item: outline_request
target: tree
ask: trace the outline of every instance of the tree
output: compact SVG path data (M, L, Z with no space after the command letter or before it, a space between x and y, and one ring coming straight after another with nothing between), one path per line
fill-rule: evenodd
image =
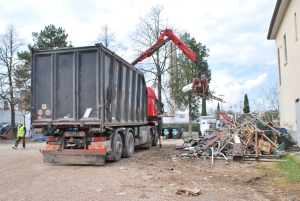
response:
M168 20L163 18L162 13L163 9L164 9L162 5L157 5L152 7L149 13L147 13L144 17L140 17L139 22L136 27L136 30L132 33L130 37L133 42L133 48L135 52L139 55L157 41L157 40L160 35L160 31L165 29L168 25ZM148 76L148 82L152 82L156 86L158 91L157 95L160 102L162 102L162 77L163 73L167 71L168 66L167 65L167 60L169 53L167 46L163 46L153 54L151 58L145 60L144 64L138 64L140 70L144 72L146 78Z
M257 94L253 100L253 103L257 109L258 108L261 111L265 112L268 111L272 111L275 113L279 113L279 108L278 93L278 89L276 81L275 83L271 83L270 85L266 86L261 85L260 88L260 89Z
M250 108L248 99L247 94L245 94L244 99L244 106L243 111L245 114L250 113Z
M216 119L219 119L220 115L220 110L221 112L220 107L220 105L218 101L217 109L215 115Z
M17 110L18 110L22 113L24 120L26 115L27 114L31 111L30 104L30 91L31 84L30 86L31 72L30 74L31 68L31 56L29 52L25 51L22 52L18 52L17 54L18 58L21 62L20 63L17 67L15 71L15 75L14 80L16 84L16 91L18 95L19 98L18 98L16 103L18 104Z
M116 41L116 37L117 35L115 31L112 31L110 27L106 24L105 25L101 27L101 31L99 35L98 34L97 42L99 42L103 44L106 47L115 52L122 48L122 43Z
M202 98L202 103L201 108L202 106L201 112L201 116L207 116L206 105L206 99L204 98Z
M10 107L11 113L11 122L12 126L15 126L15 105L19 102L17 101L20 97L20 94L17 93L17 87L16 77L18 73L18 69L19 69L21 65L21 61L16 58L17 52L24 44L25 40L21 38L19 33L16 29L14 25L10 24L5 28L5 33L0 35L0 82L0 96L3 101L8 102Z
M195 120L198 116L197 112L201 102L199 97L192 94L192 92L182 92L182 88L188 84L192 83L194 78L196 78L198 74L199 68L196 64L181 51L178 51L178 54L176 54L177 62L171 62L171 65L169 69L170 77L169 82L169 86L171 98L175 101L176 106L178 106L180 110L189 109L189 132L191 132L191 124L192 120ZM192 38L188 32L180 36L181 41L186 44L188 48L196 54L197 58L200 58L204 66L208 66L206 59L208 56L207 52L209 51L205 46L198 42L196 42L195 38ZM202 117L207 115L206 110L206 103L205 99L202 99L202 109L201 113Z
M44 50L51 49L68 48L73 47L71 40L70 42L67 41L68 35L64 29L61 27L57 28L53 25L51 24L47 26L45 26L45 29L40 31L39 33L37 32L32 32L32 35L34 43L32 47L36 49Z
M232 109L228 109L230 110L226 111L226 114L229 115L235 116L234 111Z

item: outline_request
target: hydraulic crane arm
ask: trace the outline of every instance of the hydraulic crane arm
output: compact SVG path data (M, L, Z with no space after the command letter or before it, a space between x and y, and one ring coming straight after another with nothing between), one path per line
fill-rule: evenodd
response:
M171 40L199 67L199 71L198 78L194 78L193 83L188 85L183 88L183 91L191 91L195 94L201 97L204 97L214 99L219 101L223 101L223 100L217 97L216 97L209 93L209 86L207 81L205 78L201 78L201 73L205 70L201 64L201 61L197 59L196 55L175 35L174 35L173 31L169 29L164 29L166 30L162 31L156 43L155 43L149 48L145 51L137 58L130 64L135 65L137 65L136 64L153 55L155 51L156 51L166 44L167 42Z
M136 65L137 63L142 61L147 58L153 55L155 51L156 51L159 49L169 41L172 40L174 44L175 44L192 60L200 69L200 71L204 69L203 68L200 61L198 61L196 56L180 39L175 35L171 29L165 29L161 34L158 39L156 43L154 44L140 55L140 56L131 63L132 65Z

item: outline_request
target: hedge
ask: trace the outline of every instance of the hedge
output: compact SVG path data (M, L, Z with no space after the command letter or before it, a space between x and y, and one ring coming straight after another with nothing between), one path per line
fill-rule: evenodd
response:
M163 127L179 127L184 128L184 131L188 132L189 124L187 123L163 123ZM198 132L199 130L199 123L192 123L192 132Z

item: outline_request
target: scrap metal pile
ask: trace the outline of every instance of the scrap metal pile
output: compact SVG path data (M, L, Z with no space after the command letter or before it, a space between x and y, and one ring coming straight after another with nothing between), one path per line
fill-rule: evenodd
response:
M238 119L230 119L225 113L221 113L221 116L228 122L218 131L213 132L210 136L200 136L196 139L191 138L185 139L183 145L176 145L176 149L180 150L180 152L177 156L181 158L184 157L197 157L201 156L212 157L212 162L214 157L221 157L226 159L231 158L235 161L239 161L251 158L255 160L261 160L268 158L267 160L278 158L285 155L287 151L296 150L300 150L295 140L287 133L285 129L276 127L274 123L270 122L266 122L252 114L248 114Z

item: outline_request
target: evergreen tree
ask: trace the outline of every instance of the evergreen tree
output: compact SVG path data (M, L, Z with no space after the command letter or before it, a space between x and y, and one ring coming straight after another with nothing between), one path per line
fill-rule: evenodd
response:
M189 109L190 128L191 126L191 122L197 118L199 114L196 112L199 110L201 102L198 96L193 95L191 91L187 92L182 92L182 88L187 85L193 82L194 78L198 77L199 68L196 64L181 51L178 51L177 58L177 62L171 62L171 66L169 67L170 79L168 85L170 91L170 95L172 99L180 110ZM198 42L187 33L186 33L179 38L195 53L197 58L202 61L203 66L208 69L208 64L206 60L209 55L208 54L209 50L205 46ZM202 110L201 115L204 110L206 114L206 105L205 101L202 101ZM209 74L208 82L211 79ZM206 71L210 74L210 69Z
M250 112L250 108L248 99L247 94L245 94L244 99L244 106L243 110L244 114L246 114Z
M20 64L16 67L14 80L16 84L16 91L18 92L19 98L17 101L20 106L19 109L25 117L25 111L30 111L30 79L31 73L30 75L31 65L31 54L26 51L22 51L17 53L18 59L20 60Z
M202 98L202 105L201 116L207 116L206 105L206 99L204 98Z
M219 119L221 109L220 111L220 106L218 101L217 109L215 115L216 115L216 119Z
M33 48L43 50L52 49L56 49L69 47L73 47L71 41L68 43L67 39L68 35L64 29L61 27L57 28L53 25L51 24L47 26L46 26L44 30L42 30L38 33L39 32L32 32L32 35L34 43Z

